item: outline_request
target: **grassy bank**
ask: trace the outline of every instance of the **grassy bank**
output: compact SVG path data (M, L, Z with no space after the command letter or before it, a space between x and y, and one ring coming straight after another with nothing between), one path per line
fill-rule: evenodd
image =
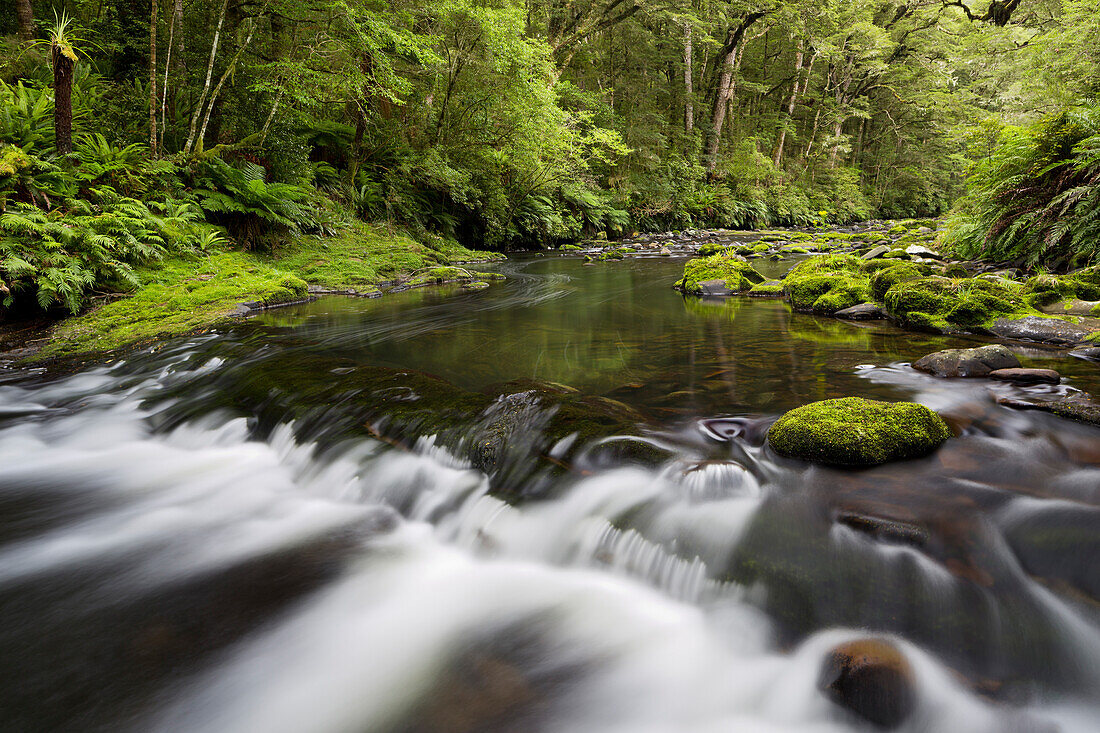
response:
M500 255L467 249L454 243L440 243L437 249L367 224L357 223L331 237L301 236L267 254L237 251L175 255L136 271L141 284L129 294L96 306L54 325L44 346L30 358L36 360L92 352L102 352L137 343L200 331L230 320L243 302L256 302L272 305L304 299L309 285L368 292L393 281L414 280L426 270L443 265L490 260Z

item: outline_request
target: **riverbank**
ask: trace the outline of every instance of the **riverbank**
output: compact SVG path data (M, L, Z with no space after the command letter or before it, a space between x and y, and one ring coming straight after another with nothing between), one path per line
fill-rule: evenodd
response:
M356 223L332 236L299 236L270 253L225 250L172 256L136 272L141 284L133 293L103 296L98 304L82 313L56 321L39 319L32 324L5 324L4 349L20 360L34 361L108 351L132 345L206 330L263 309L307 300L328 292L375 297L387 289L401 289L445 282L461 282L478 287L494 276L456 266L502 258L500 254L473 250L441 240L434 248L376 226Z

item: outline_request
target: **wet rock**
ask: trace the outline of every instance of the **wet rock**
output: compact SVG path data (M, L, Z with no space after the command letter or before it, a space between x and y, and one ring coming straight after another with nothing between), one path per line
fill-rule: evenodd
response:
M1059 319L1028 316L1017 319L997 319L991 329L994 334L1006 338L1064 345L1073 345L1083 342L1094 330Z
M887 316L886 312L879 306L873 303L864 303L844 309L835 313L834 316L841 319L854 320L885 320Z
M1088 402L1068 400L1045 402L1032 402L1009 398L1000 398L996 401L1002 405L1018 409L1041 411L1078 422L1100 427L1100 405Z
M885 245L880 245L875 247L862 255L861 258L864 260L869 260L883 257L883 256L889 252L891 248Z
M868 466L927 455L952 436L951 430L939 415L923 405L906 402L891 403L851 397L812 403L790 411L777 420L768 431L768 443L778 454L803 460L841 466Z
M1027 368L1006 368L992 371L988 376L992 379L1020 384L1058 384L1061 378L1057 371L1049 369Z
M649 439L629 436L616 436L595 443L584 454L582 458L586 468L604 469L626 465L637 465L652 468L656 468L676 457L676 452Z
M1003 369L1013 369L1021 366L1017 357L1006 346L996 344L981 347L964 349L948 349L929 354L912 363L914 369L940 377L986 377L993 371Z
M915 708L914 673L908 661L896 646L885 640L872 638L853 641L837 646L826 656L819 675L818 687L831 701L878 727L884 729L893 729L905 722Z
M708 280L699 282L695 291L703 296L729 296L734 294L734 291L727 287L725 280Z
M1083 359L1096 362L1100 362L1100 347L1086 347L1072 351L1069 355L1072 356Z
M918 245L910 245L905 250L906 253L912 257L920 257L932 259L942 259L942 255L926 247Z
M690 294L727 294L748 291L753 285L763 282L766 278L758 272L741 257L733 254L721 253L709 257L693 259L685 264L683 277L673 286L677 289ZM724 293L717 292L719 288L716 282L720 284ZM704 285L713 292L704 292Z
M1100 509L1073 502L1056 503L1049 506L1041 506L1011 517L1005 530L1005 537L1023 566L1029 574L1068 585L1100 602L1100 573L1096 566L1096 558L1100 558Z
M1100 301L1093 301L1083 300L1076 298L1059 301L1047 306L1040 308L1042 312L1055 315L1090 316L1100 305Z
M844 512L837 516L837 522L879 540L919 547L926 545L929 539L929 532L924 528L913 524L886 519L869 515Z
M658 253L661 256L672 256L672 251L667 247L662 247Z

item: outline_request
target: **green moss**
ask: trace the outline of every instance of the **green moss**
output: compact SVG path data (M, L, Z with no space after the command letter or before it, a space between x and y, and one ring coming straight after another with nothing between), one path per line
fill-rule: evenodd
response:
M853 466L866 466L927 455L952 436L951 430L938 414L922 405L906 402L890 403L850 397L822 401L794 409L782 416L768 431L768 442L775 451L786 456L834 465Z
M809 250L804 247L796 245L788 245L781 248L781 251L786 254L808 254Z
M953 263L948 265L942 269L942 274L947 277L958 279L970 277L969 271L963 266L957 263Z
M870 284L873 297L878 301L882 301L887 291L899 283L915 280L921 278L923 274L919 267L911 263L905 262L900 263L896 262L886 261L887 266L873 273L870 279Z
M410 287L416 287L425 285L478 280L484 281L489 280L503 279L503 276L496 273L490 273L474 271L459 267L451 266L440 266L431 268L415 273L406 284Z
M585 248L579 245L573 244L564 244L559 247L559 250L564 251L583 251Z
M331 287L373 290L380 284L403 274L434 265L445 265L457 262L484 261L501 258L497 254L470 250L455 243L440 239L431 240L432 247L398 234L391 234L380 228L358 223L328 237L306 236L298 238L263 258L271 266L293 272L311 284Z
M868 301L871 295L868 280L861 270L861 260L851 255L826 255L808 259L798 264L783 280L784 291L792 306L797 310L828 314Z
M624 259L626 255L633 254L633 250L625 248L618 248L609 250L599 254L597 259L604 261L613 260L620 260Z
M164 261L160 267L139 271L142 286L132 296L109 303L61 323L54 331L50 342L38 356L45 358L62 354L110 350L132 342L185 334L226 319L244 301L274 304L306 297L306 282L291 273L276 269L245 253L226 252L199 259L176 258Z
M459 261L499 259L500 255L470 250L455 243L436 238L425 244L364 224L355 224L331 237L302 236L268 254L248 252L223 252L170 259L138 271L141 286L132 294L61 322L53 331L50 342L35 358L111 350L131 343L176 336L211 327L227 320L242 302L259 302L271 305L301 299L307 296L307 283L336 288L375 290L379 284L409 272ZM499 278L497 274L467 273L482 280Z
M905 325L912 330L921 331L932 333L950 333L956 330L948 323L946 319L926 313L915 311L907 313Z
M784 287L782 283L760 283L753 286L749 291L750 295L760 296L779 297L784 294Z
M929 317L937 327L941 320L956 326L969 328L988 325L997 318L1008 316L1036 315L1035 311L1029 306L1019 285L1003 281L978 278L955 280L936 276L903 281L894 285L885 293L883 300L889 313L906 324L927 326Z
M702 293L699 283L715 280L723 280L727 288L736 292L748 291L754 285L762 282L766 279L746 262L727 254L718 254L706 258L689 260L685 265L683 278L676 283L675 287L687 293Z
M696 252L697 256L704 257L709 257L718 254L727 253L727 250L731 249L729 245L725 245L714 243L709 243L701 246Z
M751 251L756 254L767 252L772 248L767 244L761 243L755 245L751 247Z
M887 233L892 236L899 236L904 235L908 231L906 227L901 224L897 224L889 229Z

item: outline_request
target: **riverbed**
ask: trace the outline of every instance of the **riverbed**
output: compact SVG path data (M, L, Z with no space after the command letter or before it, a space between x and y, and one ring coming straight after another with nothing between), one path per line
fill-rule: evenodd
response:
M912 732L1097 731L1100 713L1100 429L999 405L996 399L1100 392L1100 367L1057 350L1015 344L1023 364L1058 369L1062 385L1021 387L981 380L942 380L914 371L908 363L934 350L983 342L904 331L887 322L853 323L794 313L778 299L686 299L670 287L684 267L682 258L643 257L588 265L576 257L542 256L501 262L506 281L477 292L421 289L374 300L332 297L270 312L231 329L157 344L73 371L9 372L0 381L0 700L5 730L349 732L404 731L859 731L865 724L821 694L818 675L830 647L871 636L897 645L912 667L916 707L899 729ZM922 402L943 414L958 435L929 458L856 471L817 467L773 455L762 436L778 414L808 402L851 395ZM584 445L537 442L553 414L528 398L491 463L470 444L493 414L450 410L446 432L423 420L394 427L398 414L423 397L400 379L428 374L472 404L470 395L566 394L638 423L628 439L647 450L607 450L607 435ZM758 263L765 276L780 276L795 260Z

